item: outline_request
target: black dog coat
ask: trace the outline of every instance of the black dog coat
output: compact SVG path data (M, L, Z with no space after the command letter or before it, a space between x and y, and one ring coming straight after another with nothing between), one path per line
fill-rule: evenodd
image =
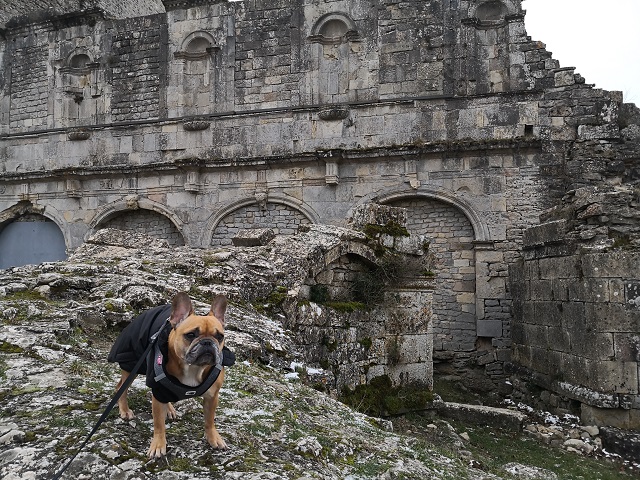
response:
M168 339L171 329L171 325L168 321L171 311L171 305L162 305L144 312L134 319L120 334L112 347L107 359L110 363L118 363L123 370L132 374L146 373L146 384L150 387L155 398L162 403L174 402L194 396L202 395L216 380L223 366L232 366L235 362L235 354L224 346L222 353L222 364L214 366L209 375L201 385L195 388L186 386L170 375L166 374L165 367L168 349ZM158 336L155 347L149 353L147 357L136 373L132 371L152 340L151 337L162 329Z

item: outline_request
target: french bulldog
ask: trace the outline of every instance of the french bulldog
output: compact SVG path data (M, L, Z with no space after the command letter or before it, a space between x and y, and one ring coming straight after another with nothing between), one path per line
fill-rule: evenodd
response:
M224 328L227 299L222 295L215 296L207 316L195 315L191 300L186 293L180 292L173 299L171 305L163 305L144 312L133 320L121 333L115 342L108 357L109 362L119 362L122 372L116 390L120 388L131 374L146 373L147 377L146 384L152 388L152 408L154 433L148 452L149 458L158 458L166 455L167 448L165 422L166 418L175 419L177 414L172 402L198 395L203 396L206 441L215 449L226 449L226 444L215 427L215 415L219 400L219 392L224 380L224 370L222 365L232 365L235 358L232 352L224 348ZM134 418L134 412L129 408L126 389L118 401L119 412L121 419L130 420ZM146 349L154 334L161 329L156 344L151 350L144 365L136 372L131 371Z

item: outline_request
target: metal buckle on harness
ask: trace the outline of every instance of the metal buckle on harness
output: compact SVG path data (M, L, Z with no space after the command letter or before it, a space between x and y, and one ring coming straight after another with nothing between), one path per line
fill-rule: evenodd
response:
M185 391L185 393L183 393L187 396L195 396L197 393L198 392L194 390L192 391Z

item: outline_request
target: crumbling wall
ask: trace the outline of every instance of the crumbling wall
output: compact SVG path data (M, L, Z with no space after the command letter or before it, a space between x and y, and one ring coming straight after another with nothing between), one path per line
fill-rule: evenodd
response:
M50 18L55 15L66 15L97 8L104 11L108 16L116 18L126 18L164 12L164 7L161 0L137 0L133 2L127 2L116 0L44 0L36 2L27 2L20 0L3 0L0 10L0 27L11 20L14 22L29 20Z
M640 288L640 254L636 251L619 251L604 253L568 253L564 244L539 245L525 245L525 259L512 267L511 286L514 299L514 321L512 329L514 371L521 374L523 379L554 393L542 395L542 406L567 411L578 410L584 422L633 429L640 428L640 387L638 374L640 362L640 310L637 304Z
M425 272L431 258L423 247L426 237L417 234L412 238L405 234L406 210L399 208L371 204L355 209L352 226L365 232L353 236L353 240L328 251L317 253L306 280L299 291L298 305L288 308L286 324L295 334L307 360L332 372L334 377L333 384L325 387L340 393L380 378L388 378L389 386L414 387L431 390L433 386L433 331L432 300L434 279Z
M542 407L579 413L585 422L631 429L640 429L640 312L638 305L640 286L640 206L636 173L640 152L638 141L635 108L623 107L628 112L619 126L598 124L598 119L614 105L603 101L591 115L592 124L584 123L577 128L578 139L572 144L565 180L569 188L561 202L541 215L542 223L525 231L523 241L523 258L510 267L510 288L514 305L512 330L514 383L517 396L534 399Z

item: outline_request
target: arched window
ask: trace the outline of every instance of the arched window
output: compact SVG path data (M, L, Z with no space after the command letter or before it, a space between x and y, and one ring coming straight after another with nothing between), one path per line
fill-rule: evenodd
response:
M193 38L186 47L186 52L192 54L196 54L199 56L206 55L208 49L212 47L210 40L204 37L201 36Z
M91 61L90 57L85 54L76 54L71 57L68 63L70 68L77 69L85 69Z
M507 13L507 7L501 1L497 0L491 0L484 3L479 6L476 11L476 19L483 21L499 21L503 19Z
M190 34L184 39L180 50L174 53L175 62L174 66L178 81L177 90L178 94L177 98L176 111L177 115L193 116L209 113L217 110L216 89L220 82L220 49L216 44L212 35L203 31L198 31Z
M341 13L330 13L319 18L314 25L308 40L313 43L311 54L317 67L317 74L310 79L314 83L315 103L333 105L350 101L350 96L355 96L355 90L360 86L359 82L366 77L361 70L361 58L357 52L359 49L353 47L353 43L360 41L360 36L357 30L355 22L346 15Z
M353 41L358 41L360 37L355 24L347 15L340 13L331 13L321 17L314 26L309 40L316 43L320 43L328 45L346 43Z
M100 64L92 59L91 53L83 48L77 48L66 56L61 67L59 68L58 91L62 101L56 103L56 117L63 119L72 126L95 123L96 107L96 102L92 100L102 95L100 76Z

